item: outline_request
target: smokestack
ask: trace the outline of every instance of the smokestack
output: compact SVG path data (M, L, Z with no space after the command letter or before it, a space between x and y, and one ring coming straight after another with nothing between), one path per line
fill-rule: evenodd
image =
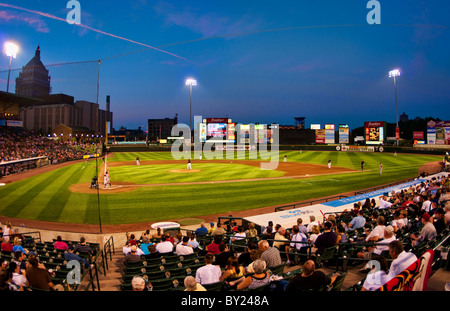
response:
M106 98L106 111L109 112L110 112L110 95L107 95Z

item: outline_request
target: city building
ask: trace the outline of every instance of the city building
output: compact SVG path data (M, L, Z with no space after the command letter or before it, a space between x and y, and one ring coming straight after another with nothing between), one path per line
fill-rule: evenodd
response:
M157 142L161 139L167 139L167 138L172 136L171 131L174 125L175 126L178 122L178 117L177 115L172 119L168 118L160 119L148 119L148 129L147 140L150 142Z
M38 46L35 52L35 56L24 66L16 79L16 88L15 93L19 95L31 97L45 96L50 94L51 91L49 71L45 67L42 62L40 58L40 47Z

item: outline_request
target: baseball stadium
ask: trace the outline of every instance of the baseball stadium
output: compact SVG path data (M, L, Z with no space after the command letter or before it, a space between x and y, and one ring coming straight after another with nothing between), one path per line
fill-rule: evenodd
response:
M395 90L396 122L385 111L385 85L376 79L367 92L376 95L371 108L360 108L360 98L345 108L321 106L323 90L346 102L349 97L330 86L316 90L306 82L302 94L312 92L317 98L300 110L297 100L291 107L288 95L293 91L285 85L276 89L277 110L264 104L266 84L260 84L261 70L275 70L282 63L245 66L257 56L233 55L221 72L227 77L228 69L242 66L257 73L229 97L217 89L202 90L194 78L187 78L182 93L189 89L189 114L178 116L180 100L177 91L165 86L190 70L205 75L205 85L215 80L202 69L220 62L207 47L208 58L201 65L181 56L184 46L191 44L215 46L214 40L223 40L222 44L246 44L262 35L271 40L282 40L289 31L345 31L358 25L316 26L256 30L250 24L239 32L232 32L242 20L226 28L228 36L207 32L201 26L215 24L197 15L204 37L182 42L177 31L171 35L181 41L156 47L76 22L68 24L80 27L77 38L93 32L99 41L106 37L127 44L146 46L146 50L128 51L119 44L104 52L116 54L102 59L62 63L53 54L54 64L42 64L41 43L29 51L21 69L10 68L20 50L11 41L4 44L9 67L0 73L5 75L6 91L0 91L0 166L1 290L39 292L59 291L128 293L134 291L152 291L175 297L177 306L200 306L200 300L182 293L189 291L207 291L231 296L262 297L261 304L271 297L282 300L293 292L346 295L364 291L381 292L401 291L442 292L450 290L450 261L447 257L450 245L450 124L439 100L449 100L443 95L438 96L437 117L418 117L409 120L406 114L398 116L397 89L400 69L389 71L388 82L393 81ZM43 35L50 33L50 27L42 19L61 24L65 19L43 12L0 2L0 22L23 23ZM164 55L155 62L171 69L155 70L161 77L160 93L142 84L138 74L149 60L123 65L122 58L139 57L149 51ZM160 4L150 8L157 18L166 17L157 28L162 32L195 19L196 10L177 11L174 7ZM319 57L315 60L282 70L281 80L293 73L302 75L321 69L325 60ZM256 98L252 104L250 117L240 110L248 100L242 89L249 89ZM139 20L137 12L148 3L139 1L132 8L131 20ZM192 109L193 86L205 103ZM268 117L295 119L294 125L265 121ZM409 81L408 101L413 105L417 85ZM140 125L143 117L147 123L134 130L119 125L122 121ZM352 81L357 86L349 91L358 94L366 86ZM416 70L424 60L418 56L411 62ZM15 92L9 90L11 72L14 77ZM111 108L111 94L121 105ZM73 17L78 15L76 1L68 1L74 5ZM171 46L181 49L176 53L164 50ZM99 102L107 88L105 107ZM322 121L308 105L321 112ZM329 78L328 72L312 83ZM75 68L72 75L64 72L68 67ZM349 59L347 52L339 51L343 59ZM134 106L142 95L144 105ZM257 111L270 110L264 118ZM425 92L427 96L436 91L433 87ZM291 117L299 111L303 117ZM272 33L284 34L273 39ZM423 97L417 95L422 108ZM86 12L87 20L95 18Z

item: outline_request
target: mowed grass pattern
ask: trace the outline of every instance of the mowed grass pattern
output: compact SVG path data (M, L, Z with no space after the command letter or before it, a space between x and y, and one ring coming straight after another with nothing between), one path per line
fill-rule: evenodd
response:
M223 213L288 203L362 189L417 176L418 168L426 162L440 161L442 157L422 155L397 155L382 153L361 153L306 151L279 152L280 162L287 155L289 161L326 165L329 157L332 161L332 165L354 169L355 173L329 175L303 179L284 179L186 185L142 187L130 192L105 195L102 191L99 198L102 224L114 224L150 221L160 221L181 218L196 217L209 214ZM91 161L72 165L0 187L0 214L9 217L71 223L97 224L99 219L96 194L73 193L69 189L70 185L80 183L89 183L96 170L95 161ZM123 167L110 167L112 180L117 180L148 184L157 181L176 182L185 177L190 181L203 180L209 174L212 180L248 178L256 178L262 174L279 172L262 171L254 167L224 164L204 164L202 177L197 173L184 177L179 174L169 174L166 167L158 165L137 167L131 165ZM153 153L117 153L107 161L134 161L138 155L141 161L150 160L172 159L170 152L155 152ZM360 171L360 161L365 160L365 172ZM382 176L378 171L378 166L381 161L384 167ZM139 174L137 168L146 170L146 174ZM116 173L121 177L116 179Z

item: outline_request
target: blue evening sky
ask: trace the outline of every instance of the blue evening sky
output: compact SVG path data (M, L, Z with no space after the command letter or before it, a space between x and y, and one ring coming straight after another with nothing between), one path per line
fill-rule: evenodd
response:
M349 124L351 128L362 126L364 121L380 121L395 122L394 82L387 76L390 69L399 68L402 74L397 80L399 114L405 112L410 118L431 116L450 121L450 43L449 20L450 3L446 1L407 1L381 0L381 25L369 25L365 19L369 11L366 0L319 1L305 0L215 1L165 1L157 0L105 1L81 0L81 23L92 29L69 24L65 20L68 12L66 0L0 0L0 43L11 40L20 44L20 52L12 62L12 69L21 69L34 55L36 48L40 44L42 61L50 71L52 92L72 95L77 100L96 101L98 62L101 58L99 93L100 108L105 109L105 95L110 95L115 127L136 128L147 123L147 119L179 116L179 122L189 124L189 89L185 84L185 78L194 77L199 83L193 88L192 114L207 117L227 117L238 123L264 123L295 124L294 117L306 117L306 126L315 123ZM5 91L9 59L4 54L0 59L0 88ZM14 81L20 70L12 70L10 90L15 90ZM93 61L74 65L66 63ZM147 46L156 47L167 52L152 49ZM34 11L49 14L45 16Z

